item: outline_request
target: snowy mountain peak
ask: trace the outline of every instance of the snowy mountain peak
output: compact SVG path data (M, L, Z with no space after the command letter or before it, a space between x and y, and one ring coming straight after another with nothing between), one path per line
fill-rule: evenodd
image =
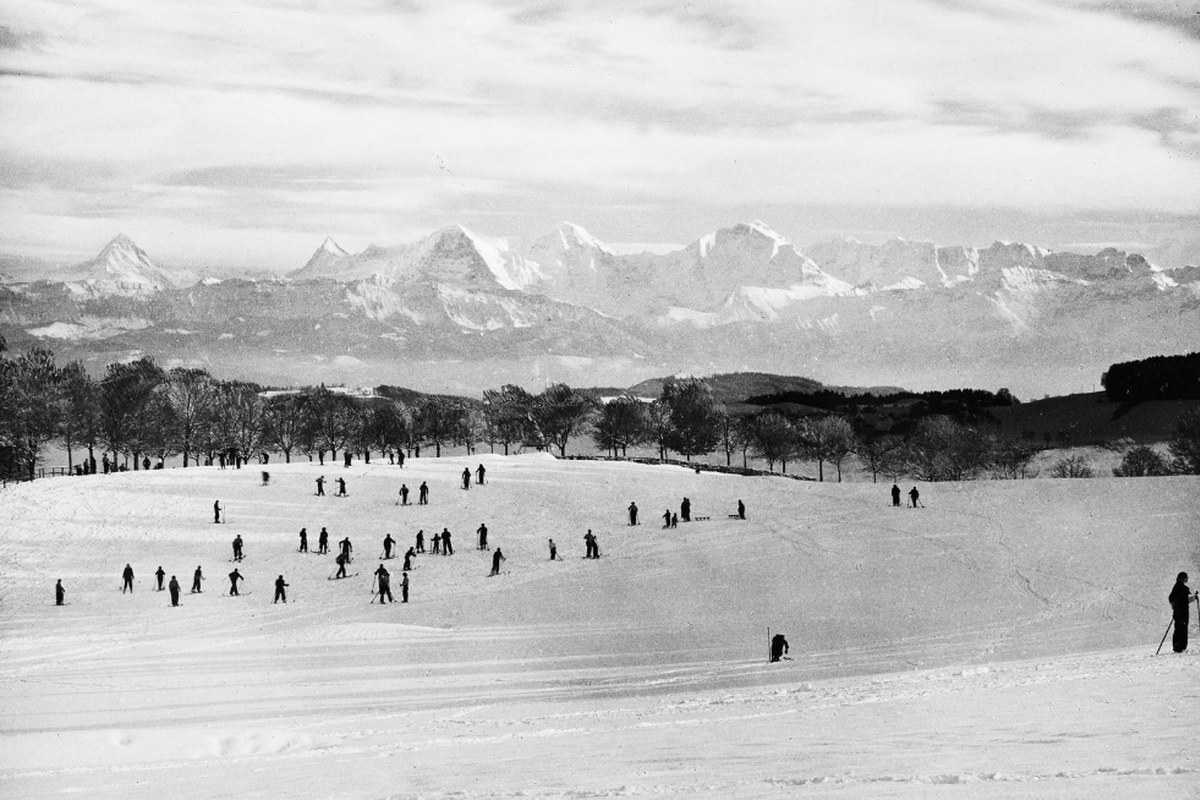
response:
M79 281L70 284L75 292L98 296L109 295L144 296L165 290L179 288L194 281L194 276L184 271L170 272L153 261L130 237L122 233L110 240L95 258L77 265L71 271L79 276Z
M569 250L573 248L593 248L609 254L613 254L610 248L593 236L581 226L564 220L558 228L558 234L564 250Z
M333 240L331 236L327 236L319 248L317 252L324 252L339 257L343 257L349 254Z

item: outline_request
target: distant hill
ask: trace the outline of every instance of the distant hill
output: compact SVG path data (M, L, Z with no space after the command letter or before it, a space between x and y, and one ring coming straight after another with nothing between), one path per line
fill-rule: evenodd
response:
M810 378L758 372L734 372L701 377L712 387L714 396L720 402L731 404L741 403L749 397L793 392L808 393L823 391L837 392L843 394L890 394L905 391L896 387L865 387L829 386ZM651 378L629 387L626 391L637 396L659 397L666 382L673 377Z
M1102 445L1126 439L1141 443L1164 441L1173 435L1177 419L1187 409L1200 405L1198 400L1159 400L1126 405L1108 399L1103 391L1054 397L989 410L998 422L1001 435L1007 438L1020 439L1044 445Z

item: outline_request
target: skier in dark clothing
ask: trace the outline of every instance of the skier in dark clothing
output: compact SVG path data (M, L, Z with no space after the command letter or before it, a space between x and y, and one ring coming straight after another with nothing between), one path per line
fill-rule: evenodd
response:
M395 541L389 533L385 537L383 541L384 553L384 558L388 559L392 558L392 548L394 545Z
M243 559L243 540L239 533L232 542L233 560L239 562Z
M164 587L164 581L165 573L162 567L160 565L154 574L157 580L157 590L162 591Z
M336 496L348 496L346 489L345 480L341 477L337 478L338 487L338 491Z
M344 467L349 469L352 465L352 455L348 450L344 454Z
M599 557L596 539L591 530L589 529L584 537L585 543L585 558L590 559Z
M737 505L737 513L738 519L745 520L745 506L742 500L739 499Z
M203 579L202 571L200 566L197 566L193 577L193 581L191 589L191 593L201 593L201 583Z
M404 571L402 574L401 590L402 598L401 603L408 603L409 583L408 572Z
M550 556L550 560L557 560L557 549L554 541L551 537L548 541L548 544Z
M481 524L477 531L478 537L478 542L477 549L482 550L486 550L490 549L487 541L488 531L485 524L481 523Z
M485 482L485 477L486 471L482 463L478 465L476 472L477 477L476 481L478 485L483 485Z
M910 507L914 508L918 507L919 503L919 492L914 485L909 492L910 503Z
M272 603L274 604L282 600L286 604L287 601L285 589L289 586L284 580L283 576L280 574L275 582L275 595Z
M400 449L397 454L399 467L402 468L404 467L405 455L403 449Z
M351 555L352 551L352 545L348 536L339 542L339 547L343 556L348 564L352 559Z
M690 500L686 497L684 497L681 503L680 510L680 515L685 523L690 521L690 513L691 505Z
M122 595L127 591L132 592L133 590L133 585L134 573L131 566L128 563L123 571L123 578L124 580L122 588Z
M229 592L229 596L239 596L238 581L245 579L236 568L228 575L231 584Z
M666 529L671 527L671 521L672 517L669 509L664 512L663 519L664 517L664 523L663 528Z
M678 513L671 513L670 528L678 528Z
M390 574L381 563L379 567L375 572L378 583L378 590L379 600L381 605L385 602L394 602L390 589Z
M1182 653L1186 651L1188 644L1188 628L1190 621L1190 603L1198 594L1190 591L1187 585L1188 577L1186 572L1180 572L1177 577L1177 581L1169 594L1168 599L1172 608L1174 629L1174 634L1172 639L1174 653Z
M401 505L408 505L408 498L409 490L406 484L402 484L399 493Z
M425 553L423 528L417 531L415 539L415 552L420 553Z
M638 524L637 520L638 510L635 502L631 502L628 508L629 518L629 526L635 526Z
M343 553L339 553L335 560L338 566L338 569L335 575L335 579L347 577L346 564L348 560L347 556Z
M442 540L442 555L453 555L453 548L451 542L451 534L446 527L444 528L441 534Z
M412 569L412 560L415 556L414 549L410 546L404 557L403 571L407 571Z
M429 491L426 482L423 481L419 489L419 495L418 504L423 505L428 503L428 495Z
M324 487L324 476L320 476L316 481L317 490L316 492L317 496L325 496Z
M498 547L493 555L491 573L490 571L490 576L498 575L500 571L500 563L507 559L502 554L501 548Z
M326 554L328 551L328 533L325 527L322 527L318 537L318 554Z
M465 467L462 473L462 487L465 491L470 488L471 476L471 472L469 468Z
M179 606L180 586L176 578L176 576L172 575L169 584L169 589L172 606Z
M898 485L894 483L891 490L892 503L893 507L899 507L901 504L901 490Z
M57 579L55 590L56 605L61 606L65 604L65 591L61 579Z
M308 551L307 533L306 528L302 527L299 533L300 544L299 545L299 552L307 553Z
M776 634L771 638L770 649L770 662L778 662L788 651L788 644L783 634Z
M431 554L440 554L441 537L441 533L435 533L432 539L432 545Z
M215 501L213 506L214 510L214 524L219 524L221 520L221 510L219 501Z

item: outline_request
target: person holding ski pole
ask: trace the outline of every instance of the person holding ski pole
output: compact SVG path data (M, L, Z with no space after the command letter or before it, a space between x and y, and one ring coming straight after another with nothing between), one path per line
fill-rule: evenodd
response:
M273 604L278 602L281 600L286 604L287 601L285 589L290 585L285 582L283 576L280 574L275 582L275 594Z
M384 559L392 559L392 549L395 543L389 532L383 541L384 551Z
M476 471L477 478L476 481L478 485L483 485L485 482L485 477L486 471L484 465L480 462Z
M919 500L919 492L914 485L909 492L910 504L910 508L916 508L920 505Z
M489 576L494 576L500 574L500 566L503 561L506 560L502 553L502 549L498 547L493 554L492 564L492 568Z
M1176 583L1169 594L1168 600L1172 608L1174 631L1172 640L1174 653L1182 653L1186 651L1188 644L1188 628L1190 621L1190 604L1197 596L1197 592L1189 592L1188 581L1188 573L1180 572L1177 577Z
M352 561L352 545L348 536L340 541L339 545L342 554L346 562L348 563Z
M788 651L788 644L783 634L776 634L771 638L770 649L770 659L771 663L780 661Z
M347 575L346 569L347 557L345 553L340 553L335 560L338 566L338 569L333 579L338 579L346 577Z
M194 572L193 581L191 589L191 593L201 593L201 581L204 579L202 573L201 567L199 565Z
M378 591L379 601L381 605L385 602L394 602L390 589L390 573L381 563L375 573L378 583Z
M315 480L317 489L316 494L318 496L325 496L324 488L324 484L325 480L324 476L320 476Z
M228 576L231 584L229 592L229 596L240 596L238 588L238 581L244 579L236 567Z
M412 560L415 555L414 549L410 547L404 556L403 571L407 571L412 569Z

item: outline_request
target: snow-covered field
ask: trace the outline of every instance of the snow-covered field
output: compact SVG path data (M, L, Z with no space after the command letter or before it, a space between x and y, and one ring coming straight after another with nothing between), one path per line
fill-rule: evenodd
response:
M595 796L1051 798L1200 797L1200 659L1154 652L1170 618L1165 596L1181 568L1200 578L1200 478L998 481L922 486L925 509L891 508L885 484L839 484L694 473L683 468L486 455L355 466L270 465L271 482L260 486L259 468L171 470L44 480L0 492L0 797L591 797ZM453 533L454 556L418 556L408 605L371 605L372 574L389 531L406 550L419 527L429 536L447 526ZM333 557L296 552L301 525L314 551L320 526L354 543L356 577L332 582ZM244 596L227 597L231 539L245 538ZM481 521L507 557L502 575L489 578L490 554L473 549ZM661 514L686 496L701 520L662 531ZM159 564L184 586L181 607L152 588ZM788 635L792 660L767 664L767 628ZM316 475L347 478L350 498L313 496ZM396 506L401 481L414 491L424 479L432 489L430 506ZM483 461L489 485L461 491L459 474ZM290 585L287 605L271 603L274 578L282 573ZM604 557L585 561L582 536L591 527ZM121 571L128 562L138 575L134 593L120 594ZM197 564L208 578L202 595L187 594ZM628 528L625 509L634 499L644 524ZM61 577L70 605L55 608L53 586ZM212 524L212 501L225 504L227 523ZM729 519L739 498L747 505L748 521ZM563 561L548 561L547 537L557 541ZM400 560L387 562L396 584Z

